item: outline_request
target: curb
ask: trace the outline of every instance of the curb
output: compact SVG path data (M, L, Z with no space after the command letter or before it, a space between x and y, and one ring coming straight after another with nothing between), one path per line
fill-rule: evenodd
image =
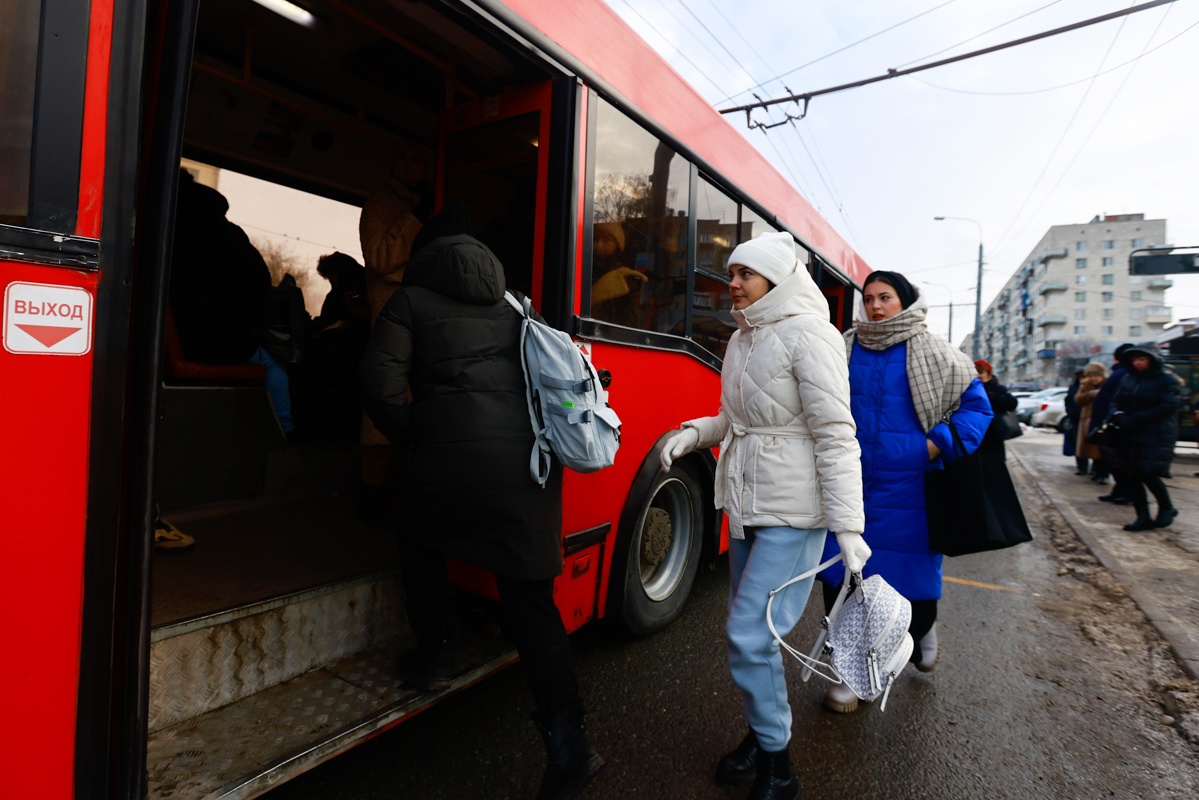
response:
M1075 512L1070 503L1063 498L1046 482L1032 480L1033 471L1017 451L1013 448L1008 450L1040 493L1063 517L1073 531L1104 568L1110 571L1159 634L1166 642L1180 667L1191 680L1199 680L1199 648L1193 647L1183 628L1175 622L1171 615L1161 609L1149 594L1141 590L1136 579L1102 544Z

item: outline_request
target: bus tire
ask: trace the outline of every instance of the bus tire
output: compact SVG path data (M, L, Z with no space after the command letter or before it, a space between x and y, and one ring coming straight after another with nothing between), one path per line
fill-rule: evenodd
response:
M610 597L614 617L630 633L636 636L648 636L663 629L678 616L688 596L696 575L703 550L704 523L702 482L696 465L683 461L674 464L668 474L658 471L637 505L630 507L618 538Z

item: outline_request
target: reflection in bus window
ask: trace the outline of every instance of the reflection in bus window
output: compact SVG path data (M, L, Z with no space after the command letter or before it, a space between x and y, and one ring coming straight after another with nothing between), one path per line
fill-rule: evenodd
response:
M729 338L736 327L730 315L731 302L727 292L727 258L740 240L738 229L738 203L701 176L698 184L696 213L697 237L695 286L692 301L692 338L706 349L722 357Z
M39 24L42 3L23 0L0 0L0 223L17 225L27 223L29 182Z
M591 316L600 320L649 331L682 333L685 321L689 164L672 149L601 99L596 118L596 153L594 163L593 229L591 247Z

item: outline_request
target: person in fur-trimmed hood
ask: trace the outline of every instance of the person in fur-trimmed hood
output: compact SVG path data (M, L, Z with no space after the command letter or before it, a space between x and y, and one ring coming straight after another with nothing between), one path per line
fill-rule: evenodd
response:
M851 403L862 455L866 527L863 536L874 553L863 577L879 574L913 605L910 632L916 644L911 659L921 671L931 671L938 660L935 620L942 587L942 555L930 550L923 475L955 459L952 434L944 419L951 419L968 454L977 450L994 416L989 399L969 357L926 329L927 300L898 272L876 271L866 278L856 324L843 338L849 355ZM833 684L826 693L824 706L837 713L857 711L859 699L844 685ZM826 607L830 609L845 574L840 563L821 573ZM830 535L825 545L825 559L835 552L836 543Z
M715 482L715 506L724 510L729 522L730 581L727 630L730 671L742 695L749 731L740 745L717 764L716 781L726 785L754 782L752 798L796 798L801 793L788 756L791 722L782 656L764 619L770 591L818 565L827 529L837 529L836 541L851 571L860 572L871 552L859 535L864 526L859 449L850 407L844 343L829 319L828 303L796 256L795 244L788 233L765 233L735 248L728 259L729 289L738 328L729 341L721 372L721 408L716 416L690 420L666 442L660 458L664 472L680 468L674 463L695 449L721 446ZM799 620L814 582L808 577L773 598L772 617L780 636L785 636Z
M1128 481L1121 484L1136 510L1137 518L1123 528L1129 531L1141 531L1169 526L1178 515L1162 479L1173 459L1178 433L1178 412L1183 402L1182 386L1177 376L1164 366L1159 350L1153 343L1131 345L1120 354L1120 361L1128 372L1115 391L1112 416L1108 420L1119 429L1119 442L1116 449L1119 466ZM1157 519L1150 516L1146 488L1152 493L1158 504Z

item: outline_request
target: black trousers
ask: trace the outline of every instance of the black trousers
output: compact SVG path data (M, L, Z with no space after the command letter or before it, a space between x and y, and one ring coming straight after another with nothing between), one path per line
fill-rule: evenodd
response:
M565 709L580 704L568 637L553 598L553 579L522 580L496 574L505 634L517 648L539 714L547 724ZM450 586L445 556L405 539L400 539L400 558L408 619L420 649L454 644L456 623L450 599Z
M914 647L912 655L909 659L910 663L916 663L922 660L920 641L932 628L936 621L938 600L919 600L911 601L912 615L909 631L914 641ZM822 593L826 615L832 609L841 586L822 583Z
M1157 502L1159 512L1173 507L1167 488L1158 472L1147 472L1138 470L1124 474L1125 481L1121 485L1127 496L1132 502L1138 516L1149 517L1149 509L1146 488L1151 493Z

